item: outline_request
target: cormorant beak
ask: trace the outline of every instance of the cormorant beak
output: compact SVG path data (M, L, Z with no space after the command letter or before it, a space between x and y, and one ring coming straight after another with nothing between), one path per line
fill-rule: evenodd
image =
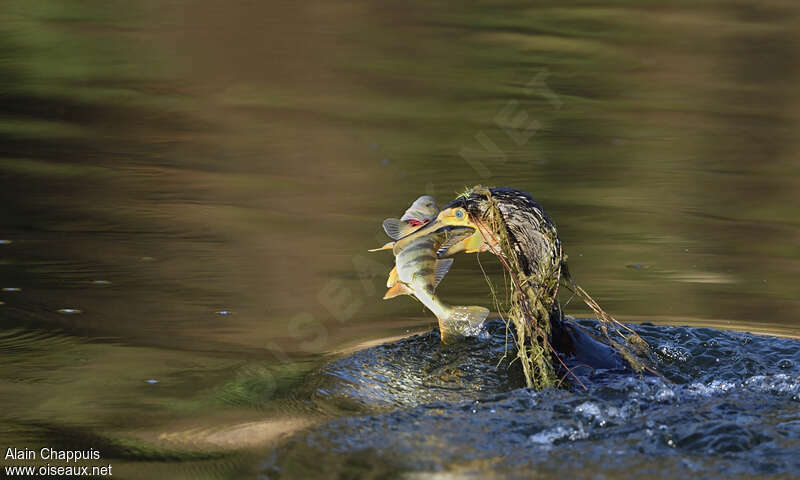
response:
M468 227L477 231L478 227L470 218L468 213L464 208L458 207L456 208L450 208L440 211L438 215L432 220L416 230L402 238L397 240L396 244L400 244L416 240L416 239L437 231L443 228L454 227Z
M472 221L467 211L463 207L446 208L439 212L436 218L427 224L425 229L429 231L435 231L443 227L468 227L477 230L478 226Z

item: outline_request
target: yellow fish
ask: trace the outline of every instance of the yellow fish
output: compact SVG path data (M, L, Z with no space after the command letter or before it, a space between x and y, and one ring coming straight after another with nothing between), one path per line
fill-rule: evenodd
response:
M410 239L397 242L394 248L396 256L396 266L387 283L390 287L383 299L387 299L404 294L413 295L437 317L443 343L453 338L476 331L490 312L487 308L476 306L461 306L451 307L440 300L435 294L435 289L449 270L454 260L440 258L436 253L446 244L455 245L465 238L471 237L474 232L471 228L457 227L444 227L422 235L414 235Z
M451 235L443 244L438 246L436 253L438 258L445 258L461 252L468 253L483 252L489 250L489 246L484 240L483 236L478 230L476 225L470 221L466 210L462 208L450 208L440 213L432 197L428 196L423 196L418 198L406 212L402 219L386 219L383 224L384 229L389 236L395 239L395 241L386 243L382 247L368 250L372 252L392 249L396 257L403 245L408 242L437 230L443 226L462 226L471 228L473 233L469 235L463 235L463 231L458 235ZM392 287L397 281L397 270L395 266L390 272L387 282L387 287ZM416 218L420 223L410 227L402 226L403 219ZM433 224L430 220L435 217Z

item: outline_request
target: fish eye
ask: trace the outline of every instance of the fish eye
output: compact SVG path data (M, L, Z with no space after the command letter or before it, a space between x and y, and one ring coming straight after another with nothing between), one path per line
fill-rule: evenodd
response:
M464 211L462 209L458 209L457 211L456 209L455 215L457 219L463 219L465 215Z

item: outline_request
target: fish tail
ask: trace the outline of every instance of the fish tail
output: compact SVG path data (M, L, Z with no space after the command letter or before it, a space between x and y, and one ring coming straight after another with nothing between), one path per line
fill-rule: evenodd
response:
M442 342L447 343L459 338L475 335L480 332L482 324L489 314L489 310L483 307L477 306L457 306L452 308L450 314L445 318L439 318L439 324Z

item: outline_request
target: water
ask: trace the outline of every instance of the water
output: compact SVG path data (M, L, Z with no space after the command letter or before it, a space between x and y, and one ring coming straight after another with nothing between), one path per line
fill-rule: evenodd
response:
M0 7L0 342L6 360L0 368L0 444L18 447L96 448L126 478L229 478L288 471L302 464L408 473L454 469L480 476L511 472L491 458L509 457L517 466L553 474L622 476L628 471L673 477L691 467L705 476L718 465L731 475L784 474L796 466L786 453L797 449L796 342L775 336L797 337L798 191L798 6L791 2L674 2L668 7L622 1L579 3L478 2L459 8L440 2L393 4L318 2L99 2L6 0ZM394 364L373 351L352 352L432 327L435 319L409 298L380 301L391 256L365 252L386 242L379 224L425 192L444 202L476 183L508 185L530 192L557 222L574 277L608 310L624 322L657 324L642 329L655 342L675 387L613 377L582 391L527 392L479 355L491 342L439 365L454 378L410 379L437 356L431 338ZM442 283L441 294L447 302L491 306L477 259L464 255ZM700 351L699 337L724 345L751 337L753 343L734 350L743 360ZM491 403L502 420L489 431L483 409L473 424L467 406L475 400ZM554 443L564 458L558 465L540 460ZM518 407L529 413L515 437L510 432ZM598 412L615 427L600 426L584 412ZM485 255L480 260L491 277L501 270ZM573 300L566 311L579 317L591 315ZM639 409L611 415L635 400ZM353 387L373 377L367 393ZM521 453L514 441L537 447ZM771 335L741 337L732 330Z
M656 349L655 364L664 377L639 377L626 372L599 370L580 376L586 390L576 382L539 392L520 388L524 381L510 373L503 357L505 346L504 324L497 321L479 339L455 346L441 346L437 334L427 334L366 350L337 361L311 376L311 400L319 409L337 407L343 415L287 441L265 465L263 473L270 478L350 478L375 475L393 478L437 478L448 471L460 478L530 478L538 475L567 478L624 477L673 478L677 472L688 472L701 478L795 474L800 464L797 452L800 447L800 342L704 328L639 325L636 330ZM600 332L595 321L580 322L590 331Z

